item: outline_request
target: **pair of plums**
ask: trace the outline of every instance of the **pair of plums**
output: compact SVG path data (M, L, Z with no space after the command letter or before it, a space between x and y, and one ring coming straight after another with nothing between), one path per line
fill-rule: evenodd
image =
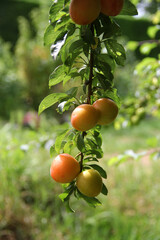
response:
M100 12L108 16L114 16L118 15L121 11L123 7L123 4L124 0L71 0L69 12L70 12L70 16L73 21L77 24L82 25L86 25L91 23L99 16Z
M102 125L106 125L112 123L116 117L118 113L118 108L115 102L108 98L101 98L94 102L93 105L89 104L84 104L80 105L74 109L71 115L71 123L74 128L79 131L86 131L96 126L97 124Z

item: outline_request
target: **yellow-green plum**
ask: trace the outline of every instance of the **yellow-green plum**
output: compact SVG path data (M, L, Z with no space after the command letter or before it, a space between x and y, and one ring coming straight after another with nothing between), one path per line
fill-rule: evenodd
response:
M89 169L82 172L77 176L76 181L76 185L79 191L86 196L90 197L94 197L100 194L100 191L101 193L103 183L102 182L102 178L98 171L93 169Z

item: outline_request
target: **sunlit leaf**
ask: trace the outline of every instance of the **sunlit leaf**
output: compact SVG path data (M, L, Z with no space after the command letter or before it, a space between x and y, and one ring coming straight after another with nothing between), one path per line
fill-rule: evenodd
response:
M100 166L96 164L92 164L88 165L92 168L93 168L98 171L103 178L107 178L107 175L105 170Z
M38 113L39 114L40 114L45 110L53 105L64 98L68 96L66 93L53 93L49 95L43 99L39 106Z
M131 16L138 15L138 14L137 10L135 6L131 1L127 0L125 0L124 3L123 8L119 15L130 15Z

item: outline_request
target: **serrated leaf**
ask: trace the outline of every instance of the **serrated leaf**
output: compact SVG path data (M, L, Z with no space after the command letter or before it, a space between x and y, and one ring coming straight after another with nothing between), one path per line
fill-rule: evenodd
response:
M88 154L95 155L96 155L97 158L102 158L103 157L103 153L102 150L98 149L91 149L87 151L86 150L86 154L90 155Z
M125 60L126 60L126 56L124 47L115 40L114 39L110 39L105 41L105 45L109 55L114 58L117 64L123 66L124 66Z
M92 168L93 168L98 171L103 178L107 178L107 176L106 172L103 168L96 164L92 164L88 165Z
M71 97L75 97L77 93L78 89L78 87L73 87L71 88L65 93Z
M84 44L83 40L81 39L77 39L79 40L74 41L69 48L69 52L73 54L73 52L75 52L76 50L76 53L78 49L82 49Z
M108 190L104 183L103 182L101 193L105 195L108 195Z
M53 105L64 98L68 97L69 96L65 93L53 93L49 95L42 100L39 106L38 113L39 114L40 114L45 110Z
M131 1L127 0L125 0L124 3L122 10L119 15L127 15L131 16L138 15L138 14L137 10L135 6Z
M78 193L79 197L83 198L90 206L95 208L96 207L101 205L101 203L97 198L93 197L88 197L84 195L80 192L78 190Z
M54 146L51 146L50 149L50 156L52 157L55 152L55 150Z
M79 150L79 151L83 153L85 150L85 146L84 139L82 135L83 134L79 134L77 138L77 147Z
M74 142L71 140L69 141L67 141L63 148L64 152L70 154L73 146L74 146Z
M64 202L67 197L69 196L69 192L63 192L65 193L61 193L59 196L60 199Z
M50 76L49 79L49 87L53 86L63 81L67 81L70 80L71 77L64 72L64 70L63 65L61 65L57 67Z
M69 201L70 200L66 201L65 202L66 210L69 212L75 213L75 210L72 208L71 207Z
M103 146L102 145L102 136L100 132L101 131L95 130L93 135L99 147Z
M83 47L83 51L86 57L88 58L89 54L90 47L89 44L84 44Z
M95 59L95 64L99 72L102 72L104 76L105 76L107 80L112 81L113 79L113 75L111 66L106 62L102 61L102 59L98 58Z
M96 72L96 78L99 83L100 83L101 87L105 90L109 89L113 84L113 81L111 81L107 80L105 76L103 74L99 73Z
M114 70L116 66L114 61L112 57L111 58L109 54L99 54L97 57L98 61L102 62L102 64L105 63L109 65L112 71Z
M59 11L63 9L64 5L64 0L59 0L56 2L54 2L50 9L49 14L50 16L50 20L52 20L52 23L56 18L56 16Z
M92 161L99 162L99 160L97 158L93 157L86 157L85 159L84 157L84 162L87 162L90 161L88 162Z
M62 114L64 112L68 110L69 110L69 109L73 104L75 100L75 98L71 98L66 101L61 102L58 106L57 109L58 112Z
M101 25L100 19L98 18L93 22L95 23L93 23L96 30L97 36L99 36L103 33L103 29Z
M75 60L80 54L83 50L83 46L81 45L83 41L81 40L82 41L78 40L75 40L78 38L74 35L70 37L65 41L65 42L62 48L61 49L61 59L63 63L67 68L68 66L68 72L70 72L70 70ZM80 43L81 41L81 43L78 47L78 42Z
M70 183L68 187L66 188L65 192L59 195L59 197L62 201L63 202L65 203L66 210L70 212L75 212L71 207L69 201L72 194L74 190L74 183Z
M117 89L115 88L110 88L110 89L106 91L103 97L109 98L113 100L115 103L116 101L116 103L120 109L121 104L120 99L117 93Z
M70 17L68 16L62 16L62 18L57 21L54 22L49 25L46 29L44 35L44 45L47 45L56 44L56 42L61 41L63 41L65 36L68 32L67 26L69 25L70 21Z
M115 36L120 36L121 34L121 30L119 25L111 18L101 13L99 16L100 21L102 26L101 28L101 30L102 28L101 33L105 33L103 35L103 39L108 38Z
M88 27L84 26L81 26L81 37L83 38L84 42L88 43L86 44L90 44L90 45L95 43L94 37L92 32L90 28L91 27L86 26Z
M57 34L54 30L56 23L53 23L49 25L46 29L44 35L44 45L49 45L53 44L54 40L55 38L56 40Z
M66 135L70 130L71 129L66 129L68 130L65 130L56 137L55 144L55 150L59 155L59 153L61 149L62 143Z

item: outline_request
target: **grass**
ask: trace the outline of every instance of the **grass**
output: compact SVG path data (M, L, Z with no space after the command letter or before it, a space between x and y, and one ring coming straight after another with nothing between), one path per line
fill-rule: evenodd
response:
M128 149L132 149L135 151L143 150L148 148L147 140L156 136L160 136L159 120L155 119L148 119L144 122L145 121L140 122L140 124L129 128L126 128L118 130L114 130L114 132L112 128L106 128L105 131L102 131L103 141L103 148L105 152L111 154L115 153L118 154L122 153L126 150Z
M0 240L52 240L79 240L83 239L88 240L104 240L108 239L113 240L160 240L160 222L159 218L160 212L159 202L160 200L159 169L160 165L159 161L149 160L149 164L144 165L143 161L128 161L118 166L108 166L105 158L101 161L107 171L108 175L106 182L109 192L107 197L99 195L99 198L103 204L95 209L88 206L85 202L72 199L71 203L72 207L76 210L76 214L66 212L64 205L57 196L62 190L61 185L54 182L49 176L49 168L52 160L49 153L49 146L54 142L55 132L60 126L57 128L56 124L49 126L44 126L38 131L34 131L7 123L1 127L0 134ZM127 149L132 149L138 151L150 148L145 140L159 134L159 120L150 119L130 129L123 129L119 131L109 128L102 130L105 156L109 156L122 153Z

